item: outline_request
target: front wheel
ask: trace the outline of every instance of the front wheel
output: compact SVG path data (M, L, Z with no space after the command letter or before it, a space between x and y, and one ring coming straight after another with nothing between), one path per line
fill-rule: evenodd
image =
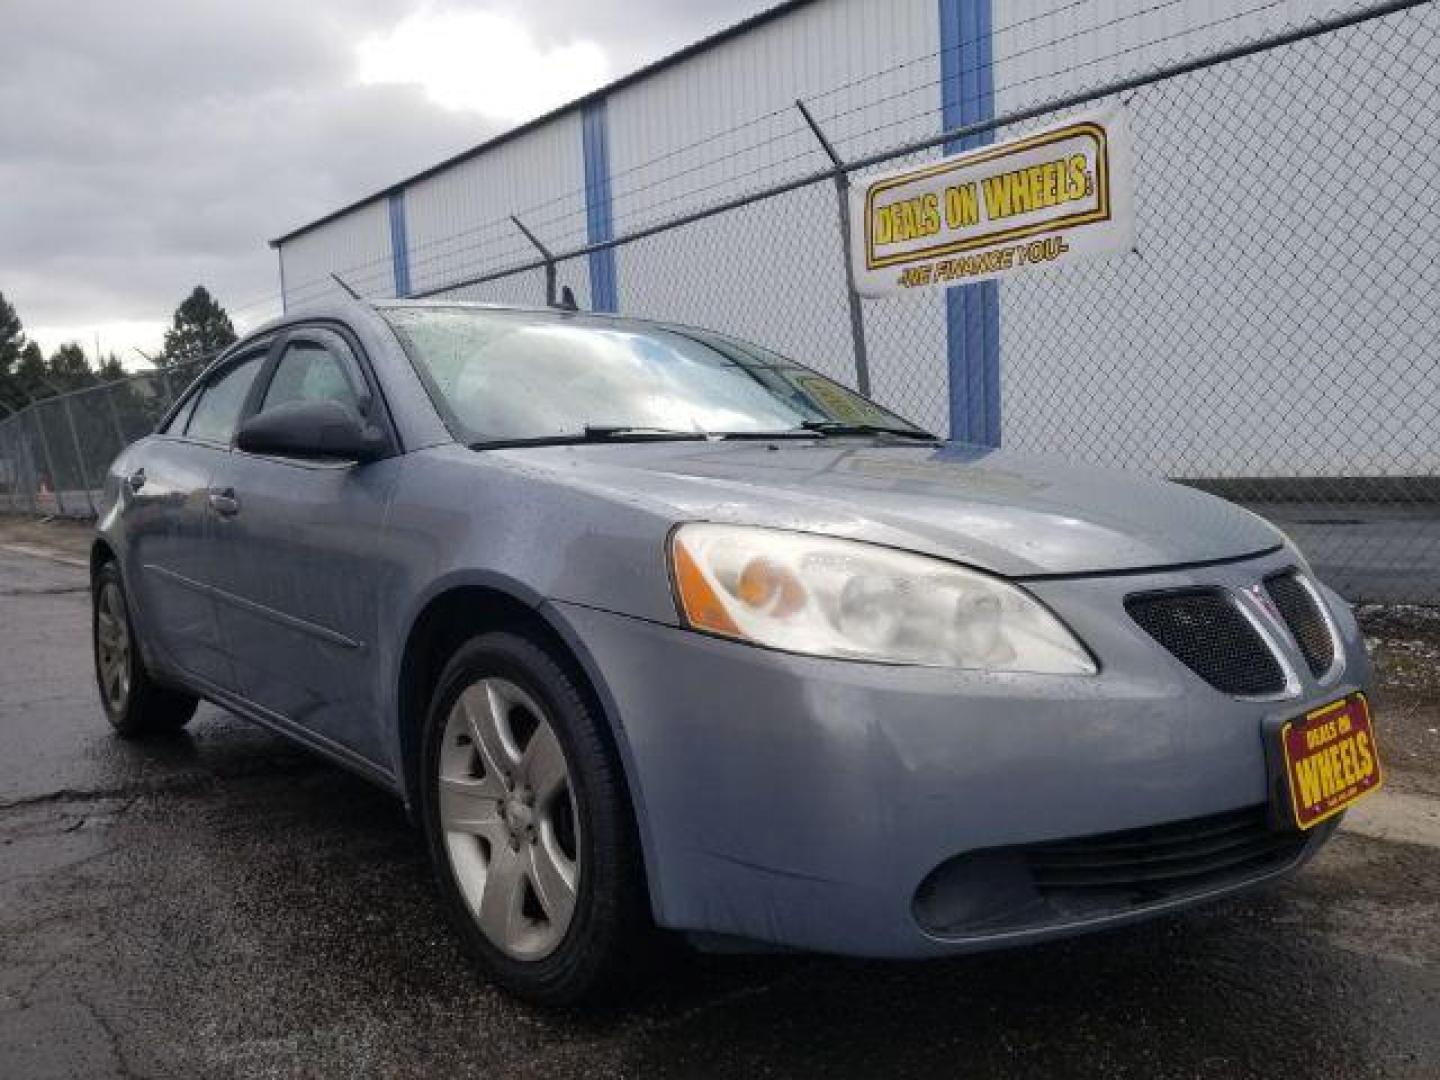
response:
M178 731L191 719L198 705L198 698L160 685L151 678L143 663L136 641L119 568L109 561L95 575L92 591L92 638L97 684L102 705L111 724L121 736L134 737Z
M496 981L518 995L546 1004L576 1003L632 973L650 935L641 868L621 772L598 717L569 670L537 643L511 633L490 633L471 640L447 663L428 715L423 753L422 818L445 905L471 951Z

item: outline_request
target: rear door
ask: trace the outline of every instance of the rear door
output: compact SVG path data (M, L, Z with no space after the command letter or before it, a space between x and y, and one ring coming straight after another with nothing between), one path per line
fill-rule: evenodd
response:
M240 353L206 377L162 431L138 444L124 461L121 510L125 538L126 580L135 596L135 612L142 625L142 638L159 664L223 689L235 689L235 676L222 643L211 589L217 570L209 500L212 475L229 456L229 443L252 388L266 360L269 341Z
M254 455L236 449L210 479L211 497L219 505L214 522L222 566L217 611L223 637L235 665L242 694L253 703L323 739L385 766L379 720L381 695L375 653L379 603L394 572L385 541L387 511L400 466L398 456L367 463ZM278 343L252 401L253 415L299 399L333 399L355 409L394 438L383 404L356 343L335 326L294 328Z

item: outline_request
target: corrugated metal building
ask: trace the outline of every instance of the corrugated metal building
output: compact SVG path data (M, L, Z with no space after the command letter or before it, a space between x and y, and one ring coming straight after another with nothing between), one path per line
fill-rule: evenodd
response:
M601 241L824 167L828 162L794 105L804 99L843 157L852 159L1190 56L1281 31L1331 11L1323 0L794 0L277 240L284 300L290 309L333 292L335 271L366 295L411 295L526 261L536 254L508 217L515 213L555 251ZM1137 143L1137 210L1144 271L1061 271L867 304L869 360L876 396L925 424L977 442L1011 444L1187 476L1334 475L1356 470L1355 441L1317 433L1314 417L1275 408L1275 386L1323 374L1343 390L1368 376L1363 356L1317 355L1317 341L1344 340L1347 328L1266 338L1266 382L1255 384L1254 355L1240 347L1276 300L1264 290L1275 268L1253 258L1218 267L1215 254L1329 235L1315 204L1298 198L1267 209L1260 238L1255 217L1195 206L1197 191L1235 198L1244 186L1325 169L1336 139L1328 106L1293 115L1284 103L1333 93L1336 109L1365 92L1361 65L1340 65L1318 76L1312 60L1270 64L1261 79L1218 69L1148 98L1144 138ZM561 265L582 307L690 321L752 337L846 380L853 370L833 188L826 184ZM1327 326L1336 290L1363 288L1358 271L1323 260L1324 270L1286 280L1287 318ZM453 292L467 298L540 303L539 272ZM1363 448L1363 472L1414 474L1435 468L1378 442ZM1257 95L1293 130L1255 115ZM1435 180L1435 137L1417 151ZM1266 155L1255 141L1270 126L1280 153ZM1058 368L1066 358L1091 358L1088 372ZM1201 380L1181 394L1176 371ZM1066 421L1083 400L1087 423ZM1347 132L1365 154L1366 130ZM1114 369L1092 360L1124 355ZM1230 392L1248 378L1254 393Z

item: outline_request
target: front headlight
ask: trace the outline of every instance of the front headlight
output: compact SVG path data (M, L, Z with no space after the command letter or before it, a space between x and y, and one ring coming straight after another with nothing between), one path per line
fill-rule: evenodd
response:
M830 657L999 671L1091 675L1097 670L1087 650L1052 614L1022 590L991 576L928 557L854 541L756 527L693 523L675 529L670 552L677 604L682 619L692 628L787 651Z

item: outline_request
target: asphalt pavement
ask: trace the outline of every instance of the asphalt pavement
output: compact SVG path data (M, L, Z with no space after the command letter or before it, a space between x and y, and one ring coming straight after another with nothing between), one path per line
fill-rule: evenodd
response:
M1377 810L1342 832L1303 874L1266 891L1141 926L1052 945L922 965L859 963L812 957L683 957L636 1000L585 1013L544 1011L517 1004L490 988L465 962L439 908L419 837L388 795L208 705L183 736L136 745L111 736L94 696L84 570L0 545L0 1078L140 1076L845 1077L1131 1076L1433 1077L1440 1074L1440 847L1436 847L1432 704L1408 698L1403 765Z
M1433 502L1405 503L1272 503L1250 502L1243 504L1280 526L1306 554L1318 577L1347 597L1362 597L1371 601L1440 604L1440 506Z

